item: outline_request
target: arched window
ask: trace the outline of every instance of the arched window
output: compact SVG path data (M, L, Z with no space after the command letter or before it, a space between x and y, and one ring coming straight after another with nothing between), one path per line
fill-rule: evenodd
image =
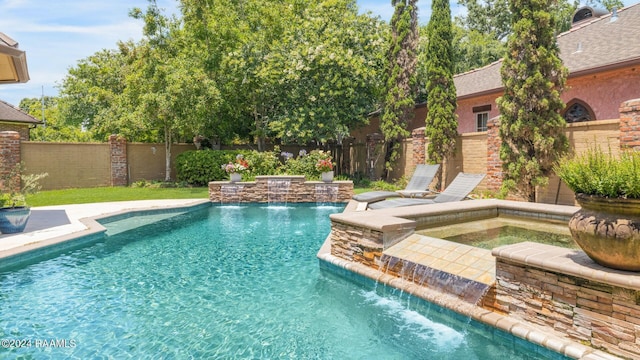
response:
M595 120L595 116L593 112L589 106L585 103L579 100L575 99L569 102L564 112L563 116L566 122L569 123L581 122Z

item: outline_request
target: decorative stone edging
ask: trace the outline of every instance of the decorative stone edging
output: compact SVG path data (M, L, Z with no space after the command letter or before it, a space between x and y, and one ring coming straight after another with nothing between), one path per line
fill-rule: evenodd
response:
M335 202L344 203L349 201L353 194L353 181L322 182L318 181L305 181L305 176L285 176L257 176L253 182L243 182L215 181L209 183L209 198L211 202L232 203L247 203L254 202L263 203L270 202L270 196L274 196L273 202L299 203L304 202ZM283 190L286 185L286 191Z

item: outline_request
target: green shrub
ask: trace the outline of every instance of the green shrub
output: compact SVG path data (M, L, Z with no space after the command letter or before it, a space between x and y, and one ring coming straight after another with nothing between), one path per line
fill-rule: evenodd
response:
M395 191L400 189L402 188L394 184L391 184L381 180L379 180L371 183L371 188L374 190L391 191Z
M316 180L320 178L320 172L316 168L316 164L320 159L325 159L329 156L328 152L320 150L314 150L305 154L301 154L296 158L291 158L285 161L283 169L283 173L291 175L304 175L307 180Z
M278 154L272 151L259 152L257 151L252 151L244 155L246 160L250 166L249 170L252 177L259 175L275 175L280 173L282 164L278 157Z
M238 154L242 153L243 155L247 153L246 151L230 150L196 150L192 151L188 151L180 154L176 157L177 181L184 181L191 185L200 186L205 186L211 181L219 181L228 179L228 176L221 166L229 162L234 162Z
M568 187L576 193L609 197L640 198L640 152L634 151L626 151L621 153L619 158L614 157L611 153L605 153L598 148L592 148L583 154L561 159L554 168L555 173L565 182Z

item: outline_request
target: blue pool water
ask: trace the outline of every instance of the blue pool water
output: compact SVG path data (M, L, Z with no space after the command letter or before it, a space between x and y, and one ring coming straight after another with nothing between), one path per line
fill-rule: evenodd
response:
M254 205L240 206L215 206L175 216L159 215L156 223L153 216L126 219L106 224L112 234L89 246L0 272L0 339L29 340L31 346L19 348L0 348L0 358L45 358L222 359L236 358L345 359L548 359L549 352L495 331L490 331L448 311L384 286L321 269L315 255L329 232L329 214L341 211L341 207L301 205L271 207ZM44 347L44 341L55 340L60 347Z

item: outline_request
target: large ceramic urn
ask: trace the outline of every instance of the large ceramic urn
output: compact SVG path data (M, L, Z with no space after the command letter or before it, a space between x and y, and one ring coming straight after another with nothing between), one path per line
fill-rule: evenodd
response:
M590 195L577 194L576 199L581 209L573 215L569 223L569 227L574 240L591 259L604 266L620 270L635 271L640 271L640 199L608 198Z

